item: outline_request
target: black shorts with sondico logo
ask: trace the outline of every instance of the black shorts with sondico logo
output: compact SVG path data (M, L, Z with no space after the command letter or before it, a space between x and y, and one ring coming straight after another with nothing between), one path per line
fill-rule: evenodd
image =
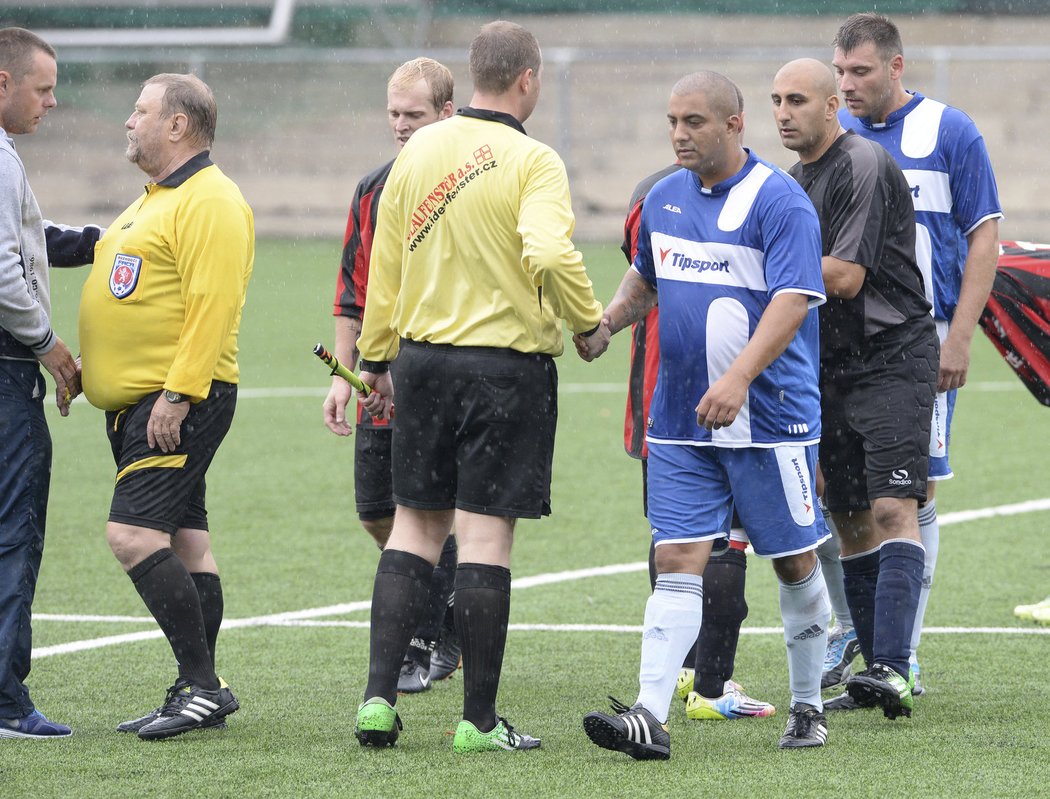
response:
M551 355L527 354L504 348L460 347L403 340L393 374L396 408L393 443L393 485L396 504L423 510L461 509L475 513L513 518L537 518L550 513L550 486L557 413L557 371Z
M213 381L208 398L191 406L181 428L181 442L173 453L163 453L159 447L149 448L146 434L147 424L154 405L161 392L152 392L130 408L106 413L107 433L117 468L117 477L109 518L113 522L154 529L173 534L180 528L207 530L208 524L205 500L205 475L214 456L232 423L236 404L237 388L235 384Z
M830 512L866 511L872 500L882 497L914 498L921 502L927 498L928 460L932 413L939 365L939 345L933 322L925 320L896 327L870 338L863 356L821 362L822 428L818 459L826 482L825 501Z

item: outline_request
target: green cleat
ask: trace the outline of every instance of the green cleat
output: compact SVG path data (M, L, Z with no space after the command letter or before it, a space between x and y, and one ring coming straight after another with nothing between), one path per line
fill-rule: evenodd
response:
M1046 612L1050 612L1050 595L1047 598L1037 603L1020 605L1016 606L1014 610L1014 615L1020 619L1027 621L1040 621L1036 617L1037 612L1041 614Z
M453 751L457 753L469 753L497 751L529 750L539 748L541 743L539 739L518 732L503 717L497 717L497 724L490 732L480 732L473 723L463 719L457 727L453 743Z
M681 701L686 702L690 694L694 689L694 669L683 667L679 673L676 682L675 694Z
M391 705L384 699L380 697L372 697L359 706L354 734L362 746L370 746L381 747L394 745L403 726L399 716Z
M876 663L872 667L849 679L846 688L848 694L859 703L866 706L877 705L882 707L885 717L892 720L902 715L910 718L914 705L911 679L906 679L891 668Z

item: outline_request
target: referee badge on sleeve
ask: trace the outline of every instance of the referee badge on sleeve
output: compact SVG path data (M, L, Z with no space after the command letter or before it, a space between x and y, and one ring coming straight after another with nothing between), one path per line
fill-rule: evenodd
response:
M142 257L119 253L115 256L110 276L109 283L112 294L118 299L123 299L132 293L137 286L142 266Z

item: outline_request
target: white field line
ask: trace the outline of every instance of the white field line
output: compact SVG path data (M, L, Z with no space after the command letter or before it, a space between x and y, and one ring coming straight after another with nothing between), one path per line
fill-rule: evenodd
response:
M302 387L252 387L238 388L238 400L245 399L294 398L313 397L325 398L328 391L327 387L306 386ZM559 392L566 394L600 393L625 394L627 389L626 383L564 383L559 385Z
M354 602L253 617L223 620L223 629L265 626L309 626L368 627L368 622L334 621L315 621L320 618L368 610L371 606L370 599ZM648 568L647 562L636 562L529 576L512 580L512 591L594 577L643 571ZM32 649L32 658L40 658L162 637L162 632L155 628L139 632L88 639ZM1050 510L1050 497L1019 503L945 514L939 518L942 526L989 518ZM82 622L112 622L154 624L151 617L101 616L33 613L35 621ZM625 625L540 625L510 625L511 630L623 632L640 632L640 627ZM924 629L924 633L1008 634L1050 634L1050 628L932 628ZM771 628L742 628L742 634L772 634L783 630Z
M294 387L241 387L238 391L238 400L245 399L317 398L324 398L329 388L320 386L296 386ZM626 383L561 383L558 391L563 394L626 394ZM1023 390L1023 384L1018 381L987 381L967 384L964 390L979 392L1011 392ZM74 400L74 403L86 403L86 399L82 395Z
M327 395L328 387L306 386L304 387L241 387L238 392L238 399L259 399L282 398L323 397ZM626 393L626 383L560 383L558 392L566 394L586 394L590 393L607 394L615 394ZM1018 380L1013 381L990 381L967 383L964 390L980 392L1010 392L1023 390L1025 386Z
M642 634L643 628L639 625L573 624L526 624L509 624L509 630L529 632L565 632L569 633L592 632ZM923 634L976 634L999 635L1050 635L1050 627L924 627ZM331 620L327 621L311 620L296 621L291 620L273 623L273 626L292 627L367 629L370 623L366 621ZM766 635L783 634L783 627L745 627L740 630L742 635Z

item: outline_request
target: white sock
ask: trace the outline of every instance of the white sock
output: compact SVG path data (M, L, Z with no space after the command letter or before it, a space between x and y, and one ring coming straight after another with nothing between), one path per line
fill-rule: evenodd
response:
M662 723L666 722L678 674L685 656L694 643L702 620L703 602L703 581L701 576L681 573L658 574L654 590L647 602L644 620L639 677L640 690L637 700Z
M821 509L832 536L818 547L817 555L821 565L833 615L835 619L835 624L847 630L854 626L845 593L843 571L840 559L841 552L838 532L830 514L821 502Z
M823 710L820 687L824 657L827 644L827 623L831 609L819 558L813 570L802 582L787 584L780 581L779 594L787 653L792 705L802 702Z
M925 549L925 561L921 590L910 645L910 659L912 663L916 662L916 653L920 642L925 613L931 590L939 548L939 523L934 499L918 509L918 517L921 541Z

